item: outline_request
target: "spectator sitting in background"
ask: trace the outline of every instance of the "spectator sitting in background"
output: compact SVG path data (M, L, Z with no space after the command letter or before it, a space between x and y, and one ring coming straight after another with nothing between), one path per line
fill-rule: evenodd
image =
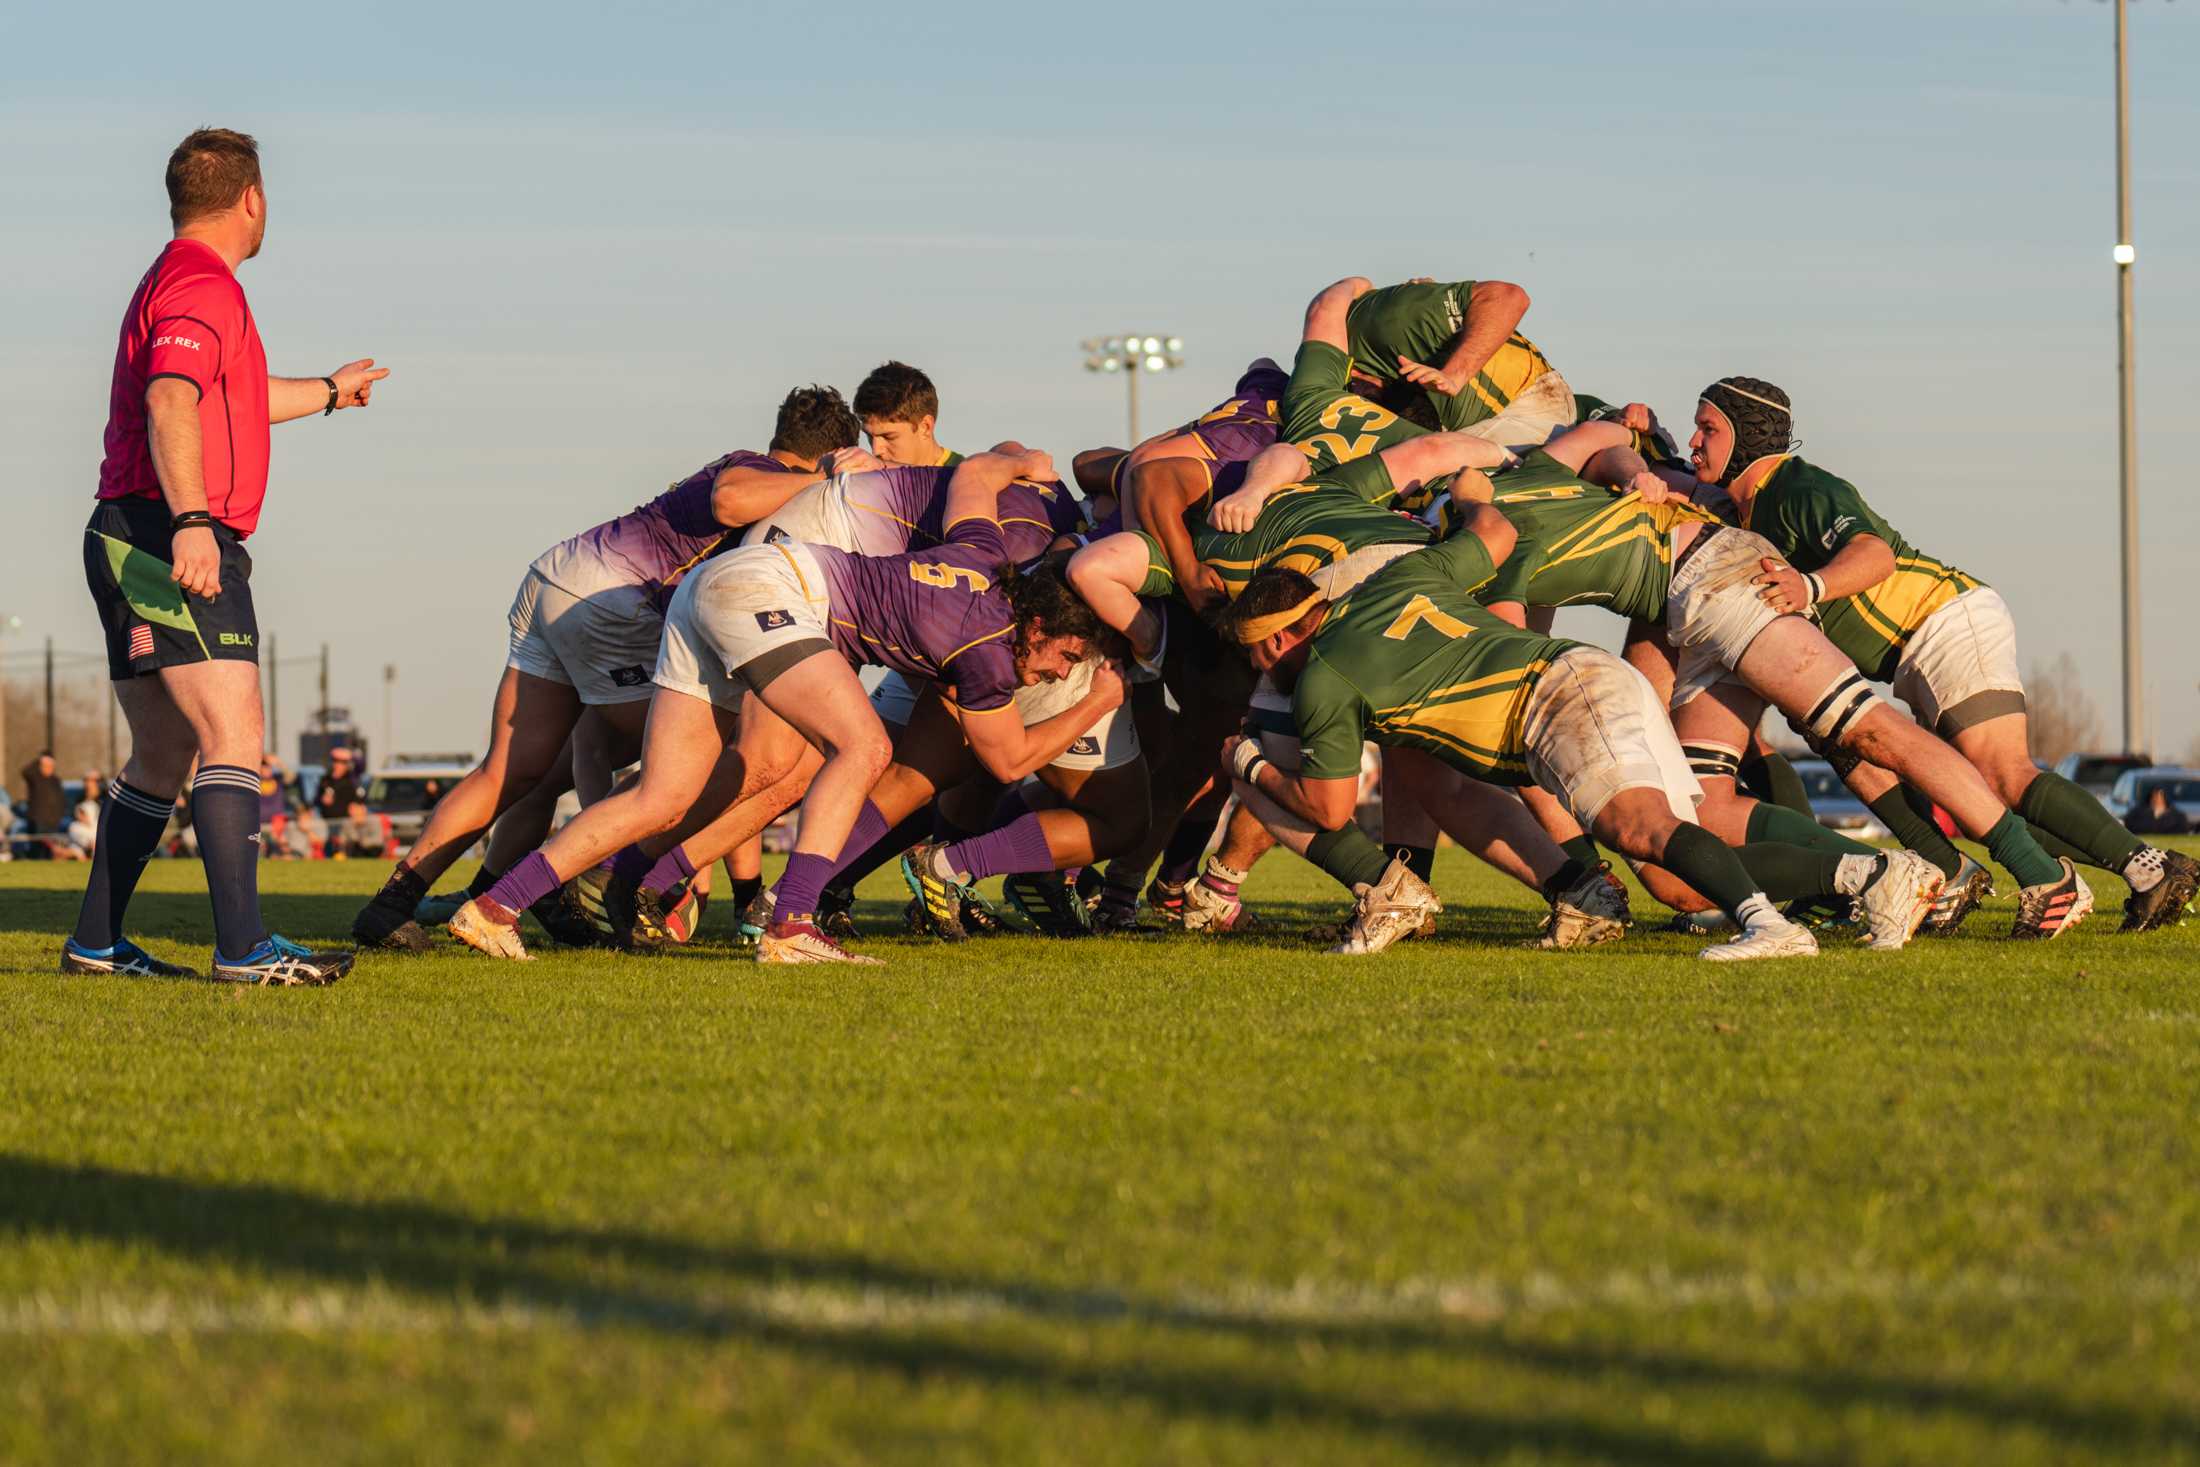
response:
M259 770L259 813L264 859L276 859L295 854L290 809L293 782L273 753L263 753Z
M59 833L65 825L68 811L63 784L58 774L55 758L51 750L44 750L21 771L26 787L27 808L25 813L30 831L36 833Z
M329 751L329 766L316 791L313 808L332 826L341 822L352 804L362 799L363 794L349 748L340 746Z
M2171 801L2167 787L2156 785L2148 793L2148 797L2125 817L2125 825L2133 834L2162 835L2178 835L2192 833L2192 824L2179 807Z
M386 854L390 841L386 819L370 812L363 801L355 797L348 805L343 820L330 844L330 854L334 859L359 858L380 858Z
M65 859L90 859L95 852L103 787L99 771L93 770L85 775L83 798L78 803L66 828L69 849L65 854Z

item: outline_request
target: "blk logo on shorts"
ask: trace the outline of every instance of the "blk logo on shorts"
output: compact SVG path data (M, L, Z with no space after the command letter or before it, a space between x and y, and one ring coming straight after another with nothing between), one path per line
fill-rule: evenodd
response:
M1073 756L1093 757L1101 753L1097 739L1088 734L1078 737L1066 752Z
M783 610L773 610L754 613L760 631L771 632L791 626L795 623L791 612Z
M781 527L777 525L773 525L767 531L762 542L770 544L790 541L792 537Z
M616 686L627 688L645 686L650 680L650 670L639 665L611 668L609 675Z

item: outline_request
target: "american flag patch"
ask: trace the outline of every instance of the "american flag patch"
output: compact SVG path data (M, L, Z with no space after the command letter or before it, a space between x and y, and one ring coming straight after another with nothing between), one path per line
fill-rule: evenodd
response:
M133 625L130 631L128 645L128 658L132 661L151 659L155 654L155 646L153 634L149 625L142 622Z

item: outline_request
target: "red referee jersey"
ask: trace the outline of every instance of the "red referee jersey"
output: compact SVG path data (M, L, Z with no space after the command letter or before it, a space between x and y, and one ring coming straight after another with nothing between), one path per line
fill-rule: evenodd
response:
M204 481L210 514L244 538L256 527L266 487L269 458L268 374L263 346L239 283L220 255L197 240L171 240L138 285L120 331L97 498L161 497L150 449L145 393L153 379L171 376L188 382L198 391Z

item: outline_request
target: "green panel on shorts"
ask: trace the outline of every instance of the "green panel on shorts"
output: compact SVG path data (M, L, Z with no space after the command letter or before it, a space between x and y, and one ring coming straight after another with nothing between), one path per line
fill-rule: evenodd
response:
M1167 555L1157 538L1149 532L1142 530L1135 532L1145 546L1148 563L1145 578L1137 589L1138 596L1163 597L1174 594L1176 587L1174 577Z
M99 537L104 546L111 575L133 613L146 622L172 627L189 633L199 644L202 654L211 658L182 588L172 578L173 566L122 540L102 533Z

